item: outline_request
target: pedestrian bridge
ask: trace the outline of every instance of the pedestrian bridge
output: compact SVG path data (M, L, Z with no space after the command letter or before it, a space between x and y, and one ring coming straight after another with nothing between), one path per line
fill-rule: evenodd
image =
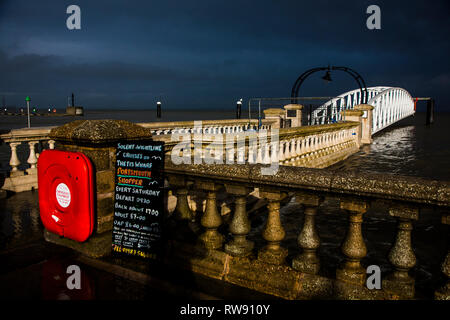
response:
M372 135L397 122L415 113L415 103L410 93L405 89L397 87L388 87L379 86L367 88L368 101L367 104L374 107L371 128ZM360 89L356 89L344 93L330 100L315 110L312 115L311 123L314 125L340 121L345 120L345 111L353 109L357 105L361 103L366 93L362 93Z

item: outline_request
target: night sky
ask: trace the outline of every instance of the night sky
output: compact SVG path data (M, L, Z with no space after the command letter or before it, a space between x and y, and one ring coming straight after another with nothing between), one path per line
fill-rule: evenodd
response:
M154 108L157 100L162 99L165 107L175 109L204 108L215 109L234 108L236 100L254 97L288 97L295 79L307 69L326 65L346 66L359 71L368 86L382 85L404 87L415 97L435 97L437 111L450 111L450 48L448 39L450 34L450 1L263 1L180 1L125 1L60 0L48 1L0 0L0 95L4 96L8 105L22 106L26 95L30 95L34 104L44 108L51 106L63 108L67 103L67 96L74 92L78 104L90 109L103 108L131 109ZM335 71L332 75L334 81L328 84L321 80L323 73L318 73L307 79L301 89L301 96L333 96L357 88L356 82L347 74ZM66 26L66 9L71 3L81 7L81 30L68 30ZM381 30L370 30L366 28L367 8L371 3L381 7Z

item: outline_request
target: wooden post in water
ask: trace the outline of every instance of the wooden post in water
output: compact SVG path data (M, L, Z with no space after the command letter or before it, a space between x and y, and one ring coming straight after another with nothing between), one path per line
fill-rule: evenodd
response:
M435 99L431 98L427 100L427 110L426 121L426 125L429 125L433 123L434 121L434 100Z

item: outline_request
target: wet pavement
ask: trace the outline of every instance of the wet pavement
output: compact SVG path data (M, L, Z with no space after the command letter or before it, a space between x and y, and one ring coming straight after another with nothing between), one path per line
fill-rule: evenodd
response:
M30 191L12 195L5 199L0 200L0 295L0 299L28 299L51 300L91 300L98 299L109 300L144 299L169 296L166 293L152 289L138 283L122 278L110 273L80 263L77 254L69 249L47 243L43 238L43 227L39 217L39 212L37 198L39 193ZM66 269L71 265L78 265L81 270L81 290L68 290L66 283L69 276Z
M73 250L46 242L43 237L43 226L39 218L38 191L30 191L10 195L5 199L0 199L0 300L138 300L191 299L214 300L224 298L259 299L269 299L273 297L211 279L198 275L130 257L107 257L98 260L85 257ZM67 268L72 265L79 266L81 273L81 290L70 290L66 283L71 275ZM145 275L139 271L145 268Z

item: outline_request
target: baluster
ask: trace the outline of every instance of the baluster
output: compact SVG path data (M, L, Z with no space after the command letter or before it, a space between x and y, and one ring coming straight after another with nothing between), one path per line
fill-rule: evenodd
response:
M270 148L270 161L272 164L275 163L279 163L279 149L278 151L279 146L278 141L272 141L271 139Z
M258 259L267 263L279 265L284 263L288 252L286 248L281 247L280 242L285 238L285 232L282 226L280 218L280 202L286 195L285 193L274 191L260 191L261 196L269 201L268 206L268 217L262 234L264 239L267 241L267 245L258 252Z
M438 289L435 293L435 299L440 300L450 300L450 248L442 265L442 266L441 270L447 278L447 282L442 288ZM448 225L450 225L450 215L444 215L442 218L442 223Z
M36 156L35 149L35 145L40 141L30 141L29 143L28 141L30 151L29 156L27 160L27 162L30 166L30 168L26 170L30 174L36 171L37 158Z
M385 289L395 293L404 298L414 298L414 279L409 276L408 272L416 263L416 258L411 243L412 220L418 220L419 211L418 208L403 206L394 206L388 209L390 215L397 218L398 222L396 240L388 256L389 260L395 269L394 272L387 276L383 282L383 286Z
M239 146L237 152L237 163L240 164L244 164L245 162L245 145L241 146L243 147ZM239 145L238 143L237 145Z
M302 253L293 259L292 264L293 268L301 272L312 274L317 274L320 268L320 261L316 254L316 251L319 247L320 243L320 239L315 227L315 216L319 206L323 200L321 197L305 193L296 193L296 201L304 207L304 222L302 230L297 239L299 247L303 249Z
M290 149L290 141L288 140L284 142L285 149L284 156L284 161L288 161L289 160L291 156Z
M9 143L11 150L11 156L9 164L12 167L10 175L11 177L16 176L22 175L24 174L23 172L18 170L18 166L20 165L20 160L18 159L17 152L17 146L21 144L21 142L12 142L10 143Z
M263 163L265 164L269 164L271 163L270 152L270 148L272 146L268 143L266 143L264 147L264 152Z
M185 181L184 177L178 176L172 176L168 176L169 184L175 189L175 193L177 198L177 201L174 213L173 212L174 218L178 221L190 221L194 220L194 212L190 209L187 198L188 192L188 184L192 184Z
M216 193L220 187L216 184L211 182L197 182L197 188L207 191L207 196L205 212L202 217L200 221L202 226L206 229L204 233L199 236L199 239L202 245L208 249L221 249L224 238L218 231L218 229L222 223L222 219L220 214L218 213L216 201Z
M229 243L225 244L225 252L234 256L248 256L253 249L254 243L246 239L246 237L251 230L251 226L246 209L246 196L250 193L250 189L246 187L234 185L226 185L226 191L236 197L235 204L235 211L229 227L230 232L233 234L233 239Z
M234 143L231 148L226 149L226 164L234 164L235 158L235 152Z
M295 139L291 139L290 142L290 162L294 162L296 157L296 152L295 147L296 149L296 144Z
M310 136L309 136L305 138L306 143L306 147L305 152L308 153L311 151L311 140Z
M307 142L306 138L303 138L301 141L301 154L307 153L306 152L306 140Z
M260 164L263 163L262 155L262 151L263 145L260 143L258 146L257 150L257 154L256 163Z
M300 138L296 138L296 160L298 160L301 153L301 140Z
M366 256L367 250L362 236L361 225L363 221L363 214L368 210L368 202L357 200L346 199L340 201L340 208L346 211L349 216L349 225L346 237L341 248L343 253L346 257L344 264L336 271L336 279L357 283L361 285L365 283L366 275L366 270L360 265L360 260Z
M315 150L316 136L312 136L310 140L310 152L314 152Z
M253 164L255 163L254 150L253 146L251 144L249 140L248 153L248 162L249 164Z
M53 150L55 146L55 140L48 140L49 149Z
M285 160L284 151L284 147L285 143L284 141L280 141L279 144L280 148L279 149L279 162L281 163Z

